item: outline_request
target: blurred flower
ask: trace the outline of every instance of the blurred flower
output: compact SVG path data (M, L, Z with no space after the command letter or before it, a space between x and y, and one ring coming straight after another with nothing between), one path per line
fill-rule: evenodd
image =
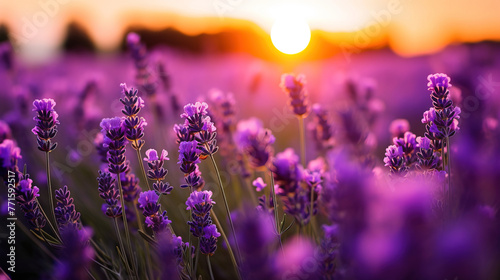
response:
M266 165L272 156L273 152L272 144L275 142L275 138L270 130L264 129L261 121L256 118L252 118L238 122L237 127L237 131L235 135L235 141L240 150L246 155L250 157L250 162L252 166L256 168Z
M120 175L121 184L123 191L124 200L130 202L132 202L138 199L139 195L142 190L140 186L139 185L139 180L134 174L130 174L122 173Z
M314 104L312 107L312 111L314 115L314 123L311 123L310 129L311 129L314 141L316 142L316 147L318 151L328 150L333 148L333 133L330 121L328 119L328 115L326 110L324 110L320 104Z
M12 137L12 133L10 128L8 124L2 120L0 120L0 143L1 143L6 139L11 139Z
M34 118L36 124L32 131L37 137L38 149L45 152L49 152L55 149L58 143L52 143L51 139L55 137L57 133L57 125L60 124L58 120L58 114L54 109L56 102L52 99L36 99L33 103L34 109L32 110L37 112L37 114Z
M402 138L404 137L404 133L410 130L410 125L407 119L396 119L391 122L389 130L393 138Z
M292 107L292 112L298 116L306 117L309 112L308 97L307 89L306 91L305 87L306 83L305 76L301 74L297 76L293 74L282 74L280 86L285 93L289 95L290 99L289 105Z
M256 190L260 192L261 191L267 186L267 183L266 185L261 177L259 177L253 181L252 184L255 188L256 186Z
M270 213L263 212L252 209L246 209L239 212L235 219L235 229L239 243L242 258L241 265L241 272L244 279L277 279L277 273L274 262L274 255L269 253L269 248L275 248L278 238L275 233L275 229L273 223L274 219ZM279 251L274 254L281 254Z
M92 230L88 228L79 229L74 227L66 227L61 230L61 236L64 245L61 251L60 250L59 260L54 267L53 275L55 279L68 280L80 280L89 279L88 270L92 264L95 252L89 244L92 234Z

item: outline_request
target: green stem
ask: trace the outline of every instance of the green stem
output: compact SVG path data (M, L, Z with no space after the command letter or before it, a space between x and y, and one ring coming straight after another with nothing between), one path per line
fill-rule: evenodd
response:
M120 231L117 220L117 218L113 218L114 222L115 231L116 231L119 243L120 249L124 258L125 266L127 270L128 275L132 277L132 273L129 264L127 256L124 249L123 241L121 236Z
M192 276L194 270L193 263L192 253L191 238L191 233L188 229L188 242L189 246L188 247L189 257L188 257L190 268L189 274ZM192 221L192 209L190 209L189 214L189 221L193 222ZM190 190L190 193L194 192L192 186L189 186Z
M57 226L58 224L55 216L54 207L52 193L51 180L50 171L50 167L49 152L46 152L46 165L47 181L49 197L49 203L51 215L53 219L55 225ZM55 233L58 237L59 235L59 233L56 227ZM52 229L54 230L53 226Z
M136 149L137 157L141 168L141 172L143 176L144 181L146 184L148 188L148 190L151 190L146 173L144 164L142 158L141 160L141 156L140 149ZM137 142L136 140L136 144L137 146Z
M128 251L134 272L137 274L137 270L134 258L131 242L128 225L127 218L126 219L125 203L123 193L123 188L122 188L120 175L118 172L117 176L117 180L120 194L120 199L122 207L122 218L123 220L124 228ZM126 255L126 252L123 252L124 255ZM139 279L139 277L136 278Z
M255 191L252 187L250 180L251 179L246 178L244 182L248 192L249 192L251 199L254 203L256 205L258 205L258 198L256 196Z
M152 261L150 251L149 243L145 240L143 238L143 242L146 250L147 268L148 278L152 278L153 276L152 266L151 268ZM137 219L139 230L145 232L144 229L142 222L141 216L139 213L137 205L137 200L134 201L134 206L135 214Z
M194 273L194 277L196 278L198 264L200 249L200 238L198 238L198 242L196 250L195 258Z
M280 247L280 248L283 254L283 249L281 239L281 233L279 224L278 213L278 203L276 194L274 186L274 180L273 173L270 169L271 181L271 186L270 186L273 198L274 205L273 209L276 227L276 232L277 234Z
M58 232L55 228L46 214L37 198L36 197L36 201L40 210L42 214L45 218L50 227L55 234L58 239L58 240L62 245L62 240Z
M300 116L298 117L299 123L299 131L300 141L301 159L301 163L304 168L306 167L306 160L305 141L305 136L304 121L304 117Z
M56 261L58 261L58 259L38 240L40 239L35 238L25 226L20 222L16 221L16 224L25 234L29 238L44 252L50 257Z
M231 247L224 230L223 229L213 209L210 210L212 218L216 225L219 229L222 237L223 237L225 243L226 243L231 260L234 266L235 270L237 274L238 279L241 280L242 278L240 274L239 268L235 257Z
M208 254L207 256L207 262L208 266L211 279L212 280L214 280L213 271L212 273L212 268L210 260L210 256Z
M224 189L220 175L217 165L213 156L213 154L209 154L213 165L216 172L219 183L219 185L223 198L226 211L234 240L236 249L236 252L238 256L238 259L241 260L241 257L237 240L234 228L234 226L230 213L229 207L227 201L226 195ZM230 245L228 242L228 247L230 247ZM208 146L207 149L208 151Z

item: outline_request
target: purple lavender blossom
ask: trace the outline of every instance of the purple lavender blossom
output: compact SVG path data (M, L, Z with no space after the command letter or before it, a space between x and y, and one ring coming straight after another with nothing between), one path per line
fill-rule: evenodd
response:
M28 222L31 228L38 230L43 228L46 224L46 220L39 207L37 199L40 196L38 187L32 185L32 180L26 175L19 183L15 189L16 195L16 199Z
M194 172L196 169L196 164L201 162L199 155L198 142L194 141L187 142L181 142L179 146L179 157L178 164L180 164L180 168L183 173L188 174Z
M396 119L392 121L390 125L389 130L393 138L403 138L405 133L406 132L410 130L410 125L407 119Z
M393 144L399 147L402 147L403 155L405 162L406 167L410 168L416 160L416 150L417 146L416 139L416 135L412 133L410 131L406 131L408 132L405 132L403 138L393 138Z
M60 253L59 259L62 260L55 265L53 275L55 279L68 280L81 280L88 279L88 270L92 264L95 252L89 242L92 235L92 230L88 228L79 229L74 227L67 227L61 230L61 236L64 245Z
M0 160L1 164L0 169L0 174L5 182L8 182L9 178L9 172L14 172L15 174L14 179L16 184L19 182L20 174L18 166L18 160L22 158L20 154L20 148L16 146L16 144L13 140L5 139L0 145Z
M143 214L145 217L154 215L159 211L160 207L158 203L159 196L157 195L155 191L151 190L150 191L146 191L141 193L139 199L138 198L139 207L143 210Z
M139 185L139 180L134 174L130 174L122 173L120 175L121 184L123 191L124 200L128 202L132 202L138 199L139 195L142 190L140 186Z
M434 151L434 150L431 146L431 140L426 137L418 137L416 141L418 142L417 146L419 150L416 154L418 158L417 168L424 170L436 170L439 164L439 159L440 155Z
M255 117L250 119L240 121L237 125L237 131L235 135L235 141L240 150L250 158L251 165L256 168L261 167L266 165L273 154L272 144L275 142L275 138L270 130L264 129L261 121Z
M256 186L256 190L260 192L261 191L267 186L266 182L265 184L262 178L260 177L259 177L253 181L252 184L255 188Z
M166 150L162 150L160 157L155 149L150 149L146 151L147 158L143 158L148 163L149 169L147 173L147 177L152 180L157 181L153 185L153 189L162 194L169 194L173 187L168 183L162 182L169 171L163 167L165 160L169 160L168 156L168 152Z
M407 168L405 164L404 155L404 154L402 146L390 145L386 150L384 161L385 165L386 166L390 167L390 170L391 174L404 175L406 175Z
M331 149L333 146L333 133L331 123L328 118L328 114L326 110L322 108L321 104L314 104L312 107L312 111L314 115L314 123L311 123L311 128L313 138L316 144L317 151L323 151Z
M146 120L142 117L139 118L137 115L144 106L144 100L138 96L138 90L131 88L129 89L125 83L120 84L124 98L120 98L120 100L124 106L122 112L126 117L123 124L125 128L125 134L127 139L131 142L134 149L140 149L144 144L144 140L142 140L144 133L144 128L147 124Z
M429 84L428 82L428 88L431 92L430 96L432 101L433 107L424 113L422 123L426 124L426 131L425 136L430 139L436 141L453 136L459 128L458 125L458 121L461 111L459 107L455 107L452 101L449 97L450 79L446 74L439 73L435 74L428 75ZM438 145L441 143L434 143Z
M214 203L216 202L211 199L212 193L211 191L193 191L188 198L186 202L187 210L192 210L192 220L187 222L190 227L190 232L196 237L201 237L205 234L204 232L204 228L212 224L212 221L210 217L210 211Z
M1 143L6 139L11 139L12 137L12 133L10 128L8 124L2 120L0 120L0 143Z
M190 245L183 242L181 236L176 236L166 232L158 234L156 237L158 241L158 246L156 246L157 258L156 260L159 265L160 272L159 279L167 279L171 278L175 275L179 274L180 279L189 279L189 276L185 268L186 266L184 262L184 253Z
M184 126L189 128L190 134L194 135L194 139L198 142L198 148L202 157L202 159L208 156L216 153L219 149L217 145L216 134L217 136L215 124L211 120L210 116L208 116L208 104L204 102L197 102L194 104L190 103L184 106L184 113L181 114L181 117L185 119Z
M246 209L238 213L235 223L235 228L238 240L241 240L240 247L242 257L241 268L243 279L278 279L274 263L274 256L269 253L269 248L275 248L277 240L273 223L274 219L270 213L263 212L253 209Z
M146 217L145 222L148 227L149 227L156 233L164 231L167 228L168 224L172 223L172 221L168 219L167 212L168 211L164 211L160 214L161 213L156 213L152 215Z
M289 105L292 107L292 112L298 116L306 117L309 112L308 97L307 89L306 91L305 87L306 83L305 76L301 74L297 76L293 74L282 74L280 86L285 93L289 95L290 99Z
M216 226L213 224L211 224L203 228L204 235L200 237L200 250L202 254L205 254L211 256L214 254L217 248L217 237L220 237L221 235L217 230Z
M174 127L174 132L176 133L177 139L176 141L178 145L179 144L183 142L189 142L194 140L194 135L191 134L188 126L187 126L183 124L175 124Z
M60 124L58 118L58 114L54 109L56 102L52 99L41 99L43 100L36 99L33 103L34 109L32 110L37 112L37 114L34 118L36 124L32 131L37 137L38 149L45 152L49 152L55 149L58 143L52 143L51 139L55 137L57 133L57 125Z
M74 201L67 186L63 186L65 187L59 189L55 191L56 207L54 210L57 223L60 228L73 227L78 228L82 227L79 220L80 218L80 213L76 211L75 206L73 203Z
M102 129L101 131L105 136L104 142L103 146L108 148L108 157L109 171L115 174L119 174L128 170L129 166L126 162L125 154L125 128L123 124L123 118L116 117L111 119L106 118L101 121L100 125Z
M118 191L115 186L115 180L109 172L104 172L99 169L99 177L97 178L99 185L98 192L99 190L99 196L107 202L102 206L103 211L108 217L115 218L122 216L122 210L120 202L120 196Z
M451 87L450 80L451 82L450 76L449 78L446 74L440 73L435 73L437 74L432 74L428 75L427 79L429 81L427 85L428 86L428 90L435 94L438 98L446 97L445 94L447 95L450 87Z
M137 33L131 32L127 35L126 41L131 53L131 55L135 63L136 72L136 81L139 86L143 87L145 91L148 96L155 96L157 89L157 84L155 79L151 72L148 68L149 63L147 50L145 46L141 41L140 37Z
M293 149L289 148L282 152L277 154L273 161L272 169L275 182L278 185L277 194L282 198L284 210L288 214L292 215L301 226L308 224L311 217L314 213L310 213L311 205L311 188L308 189L301 187L301 183L304 179L303 175L304 175L303 167L299 164L299 158L295 153ZM314 186L315 198L320 189Z
M98 132L100 133L97 133L94 139L94 145L96 149L101 162L104 163L108 164L107 157L108 148L104 146L104 136L102 132Z

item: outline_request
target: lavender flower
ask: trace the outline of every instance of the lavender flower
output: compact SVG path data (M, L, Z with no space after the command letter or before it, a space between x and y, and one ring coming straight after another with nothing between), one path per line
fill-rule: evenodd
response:
M179 157L178 164L180 164L180 168L183 173L188 174L194 172L196 169L196 164L201 162L199 155L199 150L197 149L198 143L195 141L191 141L187 142L181 142L179 146Z
M192 220L187 222L190 227L190 232L196 237L201 237L205 235L204 229L212 224L212 221L210 217L210 210L212 209L212 205L216 203L211 199L212 193L211 191L193 191L188 198L186 202L187 210L192 210Z
M97 133L94 139L94 145L99 157L101 162L106 164L108 163L107 158L108 147L104 147L104 137L103 133L99 132L100 133Z
M145 222L148 227L149 227L156 233L164 231L167 228L168 224L172 223L172 221L168 219L167 212L168 211L164 211L160 214L161 213L155 213L154 215L148 216L146 217Z
M124 200L130 202L132 202L138 199L139 195L142 190L140 186L139 185L139 180L134 174L130 174L122 173L120 175L121 184L123 191Z
M11 139L12 137L12 133L10 128L8 124L2 120L0 120L0 143L1 143L6 139Z
M431 98L433 106L430 110L425 112L422 121L422 123L426 124L426 131L425 136L432 140L441 140L453 136L459 128L458 123L459 116L461 112L460 108L453 106L453 102L449 97L450 79L446 74L438 73L436 74L432 74L428 76L428 88L431 92Z
M270 130L264 129L261 121L255 117L250 119L240 121L237 126L237 131L235 135L235 140L240 150L245 154L250 157L250 162L252 166L256 168L266 165L272 156L273 152L272 144L276 141Z
M406 175L407 168L405 164L404 155L402 146L390 145L386 150L384 161L385 165L386 166L390 167L390 170L391 174L404 175Z
M157 89L156 81L153 75L152 76L148 67L149 62L147 55L147 50L144 44L141 43L141 37L136 33L132 32L127 35L126 41L129 48L131 52L131 55L135 63L136 71L137 69L136 80L138 85L144 88L145 91L148 96L155 96Z
M437 169L439 162L439 154L437 154L431 146L431 140L425 137L418 137L416 141L418 142L417 146L419 150L416 154L418 158L417 168L424 170L430 170Z
M122 216L122 210L120 202L120 196L118 191L115 186L115 180L109 172L104 172L99 170L99 177L97 178L99 185L98 192L99 190L99 196L107 202L102 206L103 211L108 217L115 218Z
M151 190L150 191L142 192L138 200L139 206L143 211L144 218L146 216L145 222L147 226L151 228L157 234L165 230L171 222L168 218L166 211L160 212L159 196L157 195L155 191Z
M320 104L314 104L312 107L312 111L314 114L314 122L311 126L311 130L313 138L316 144L317 151L322 151L331 149L333 145L332 141L333 136L331 124L329 120L328 121L328 116L327 111L322 108Z
M289 105L292 107L292 112L298 116L304 117L309 113L308 96L307 90L305 88L306 83L305 76L301 74L297 76L293 74L282 74L280 86L285 93L289 95L290 99Z
M217 246L217 237L220 237L221 235L217 230L216 226L213 224L211 224L203 228L204 235L200 237L200 250L202 254L205 254L211 256L215 253Z
M158 246L156 247L157 257L157 263L159 264L160 274L160 279L164 279L171 278L175 275L179 274L180 279L190 279L189 276L185 270L184 255L185 252L189 246L189 243L183 243L181 236L176 236L165 232L160 234L156 237L158 241Z
M106 118L101 121L100 125L102 129L101 131L105 136L104 143L104 147L108 148L108 158L109 171L115 174L119 174L128 170L129 166L126 162L125 154L125 128L123 124L123 119L118 117L110 118L111 119Z
M16 199L28 222L31 228L38 230L42 229L46 225L46 221L45 217L42 213L36 198L40 196L38 187L32 185L32 181L27 175L21 179L15 190L16 194Z
M406 132L410 130L410 125L407 119L396 119L391 122L389 130L393 138L403 138L405 133Z
M416 160L416 152L417 146L416 139L416 135L414 134L409 131L407 131L406 133L405 131L403 138L396 138L396 136L393 140L394 145L399 146L397 147L402 147L403 155L405 162L405 164L409 169Z
M267 186L267 183L266 185L261 177L259 177L253 181L252 184L255 188L256 186L256 190L260 192L261 191Z
M63 186L65 187L59 189L55 191L56 207L54 210L55 214L56 220L60 228L64 228L72 226L73 227L78 228L82 227L79 221L80 217L80 213L76 211L75 206L73 203L74 199L70 197L70 192L67 186Z
M15 141L8 139L4 139L0 145L0 164L1 162L0 170L0 174L5 182L8 182L9 178L9 171L15 173L14 179L16 184L18 183L21 174L18 167L18 160L22 158L20 154L20 148L16 146Z
M275 182L278 186L277 193L282 199L285 212L293 216L301 226L305 225L309 222L310 218L313 213L310 213L310 195L311 197L310 189L308 190L301 186L301 182L304 178L303 177L304 172L302 167L299 163L299 158L295 153L293 149L289 148L282 153L278 153L273 161L272 169ZM319 189L314 188L316 193Z
M87 269L89 269L93 261L94 255L95 253L93 249L89 244L89 241L92 235L92 230L88 228L79 229L74 227L67 227L61 230L61 235L64 245L59 258L61 261L56 264L54 270L53 275L55 279L68 280L81 280L88 279Z
M180 144L182 142L189 142L194 140L194 135L191 134L188 126L187 126L183 124L175 124L174 127L174 131L176 134L177 138L176 143Z
M339 242L338 235L339 230L337 225L328 226L323 224L324 237L321 241L319 248L319 255L318 259L321 270L321 279L325 280L333 278L335 271L336 267L335 260L337 259L338 253Z
M121 86L124 97L119 99L125 107L122 110L122 112L126 117L123 124L125 128L125 134L127 139L132 142L132 147L135 149L141 149L144 144L144 140L142 140L144 133L144 128L147 124L146 120L142 117L139 118L137 115L144 106L144 100L140 97L138 97L138 93L137 89L129 89L125 83L123 83L119 85Z
M200 153L203 156L202 159L217 152L218 150L217 142L216 137L216 128L214 124L211 120L210 116L208 116L208 104L204 102L197 102L194 104L190 103L184 106L184 113L181 114L181 117L185 119L184 126L189 128L190 134L194 135L194 139L198 142Z
M32 110L37 112L37 114L34 118L36 124L32 131L37 137L38 149L45 152L49 152L55 149L58 143L52 143L51 139L55 137L57 133L57 125L59 124L57 112L54 109L56 102L52 99L45 99L41 100L37 99L33 103L34 109Z
M147 158L143 159L148 163L149 169L147 173L147 177L152 180L157 180L153 185L153 189L162 194L169 194L173 187L168 183L161 182L163 181L168 172L163 166L165 160L169 160L168 156L168 152L166 150L162 150L160 157L155 149L150 149L146 151Z
M138 198L139 207L143 210L143 214L145 217L154 215L155 214L159 211L160 207L159 203L158 205L158 200L159 196L157 195L155 191L149 190L151 191L146 191L141 193L139 199Z

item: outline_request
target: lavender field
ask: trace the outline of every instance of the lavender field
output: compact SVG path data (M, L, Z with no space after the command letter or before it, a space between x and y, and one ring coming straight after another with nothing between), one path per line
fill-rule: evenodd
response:
M2 223L0 279L452 279L498 279L500 275L500 222L498 214L500 171L500 45L489 42L451 45L434 54L403 58L386 48L362 53L286 64L264 60L244 53L194 54L163 46L147 48L137 33L126 35L126 50L118 53L65 52L38 66L23 62L9 43L0 43L0 158L3 183L0 193Z

